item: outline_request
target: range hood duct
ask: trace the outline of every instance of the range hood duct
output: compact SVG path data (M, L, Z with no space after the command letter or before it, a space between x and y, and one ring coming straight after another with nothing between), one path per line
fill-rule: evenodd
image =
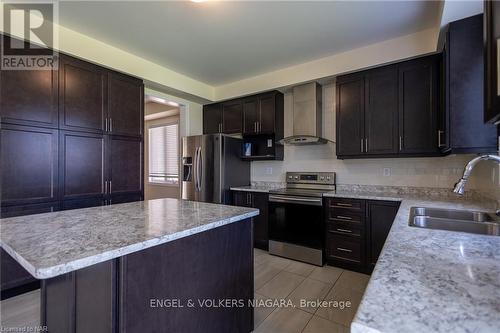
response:
M293 135L278 141L278 143L286 145L310 145L325 144L331 141L322 137L322 90L320 85L314 82L293 87Z

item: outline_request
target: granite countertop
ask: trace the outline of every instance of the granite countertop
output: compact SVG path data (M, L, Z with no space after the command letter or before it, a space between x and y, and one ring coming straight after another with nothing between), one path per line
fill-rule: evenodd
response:
M247 185L249 186L244 186L232 187L229 189L235 191L239 191L256 192L269 193L269 191L275 189L275 187L263 185Z
M341 191L336 193L327 193L326 197L343 197L363 199L394 200L401 201L401 205L351 326L352 333L430 332L497 332L500 325L500 237L411 227L408 225L410 208L414 206L434 207L450 209L493 210L490 202L448 198L442 201L424 193L420 195L406 195Z
M171 199L159 199L145 201L65 211L11 218L0 219L0 246L37 279L44 279L53 277L164 243L258 215L260 210L255 209Z

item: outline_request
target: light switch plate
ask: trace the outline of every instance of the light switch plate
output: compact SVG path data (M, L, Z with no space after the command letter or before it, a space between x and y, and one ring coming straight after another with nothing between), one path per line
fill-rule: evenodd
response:
M265 174L268 175L272 175L273 171L272 167L266 167L265 170Z
M383 175L384 177L388 177L391 176L391 168L383 168Z
M270 148L274 145L273 144L272 139L268 139L267 142L267 147Z

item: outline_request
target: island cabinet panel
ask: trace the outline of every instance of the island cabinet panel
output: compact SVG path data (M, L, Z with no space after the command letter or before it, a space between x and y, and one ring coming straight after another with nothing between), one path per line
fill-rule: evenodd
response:
M117 323L116 290L117 286L116 271L117 259L108 261L42 281L41 286L41 319L42 325L46 325L50 333L78 333L82 332L105 333L111 333L118 332Z
M400 153L439 155L437 135L438 107L439 107L438 94L439 90L438 85L438 57L427 57L406 62L399 65L399 127Z
M0 71L0 112L1 121L4 123L58 128L58 71L40 70L5 70L7 71Z
M392 201L367 200L344 198L327 198L325 216L325 251L328 264L365 273L371 273L375 265L397 213L400 203Z
M231 224L187 237L122 257L120 261L120 332L175 332L181 328L186 332L249 332L253 330L253 308L248 306L248 301L253 299L253 259L251 222L247 220ZM243 300L243 307L203 307L199 302L206 300L224 301L228 299ZM154 304L158 304L157 300L170 300L180 300L185 307L164 308L150 305L152 300ZM192 308L187 307L189 298L196 305Z
M108 104L108 126L107 131L112 134L142 137L143 131L143 123L144 119L143 114L144 98L143 94L144 90L144 86L142 80L130 77L117 73L110 72L108 75Z
M262 249L267 251L269 247L268 212L268 194L266 193L242 191L232 191L233 195L233 205L245 207L256 208L260 211L259 215L253 218L254 246L256 248Z
M27 284L33 284L38 281L29 273L14 259L7 253L4 249L0 248L0 255L1 267L0 274L2 294L1 297L3 299L9 297L10 295L4 293L5 290L13 290ZM22 292L23 290L19 290Z
M58 130L47 128L12 125L2 125L0 141L1 193L2 206L28 204L58 200L58 162Z
M106 171L105 158L105 136L101 134L96 134L80 132L74 132L62 131L60 137L60 167L61 193L62 199L69 199L91 197L101 197L106 194L105 171Z
M100 67L78 59L62 55L60 58L59 79L59 96L60 128L70 130L97 132L101 133L105 131L106 127L107 79L106 71Z

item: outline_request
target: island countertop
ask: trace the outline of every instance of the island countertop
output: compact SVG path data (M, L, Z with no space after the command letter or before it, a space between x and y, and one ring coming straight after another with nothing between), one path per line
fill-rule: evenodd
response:
M137 202L33 215L0 219L0 246L37 279L46 279L145 249L151 247L228 224L250 218L260 214L258 209L238 207L173 199L158 199Z
M500 326L500 237L449 231L418 228L408 226L410 208L417 206L467 210L494 210L492 203L469 200L437 199L432 197L430 192L426 195L406 195L360 192L339 191L326 194L325 197L339 197L372 200L396 200L401 202L398 212L351 326L351 333L444 332L496 332Z

